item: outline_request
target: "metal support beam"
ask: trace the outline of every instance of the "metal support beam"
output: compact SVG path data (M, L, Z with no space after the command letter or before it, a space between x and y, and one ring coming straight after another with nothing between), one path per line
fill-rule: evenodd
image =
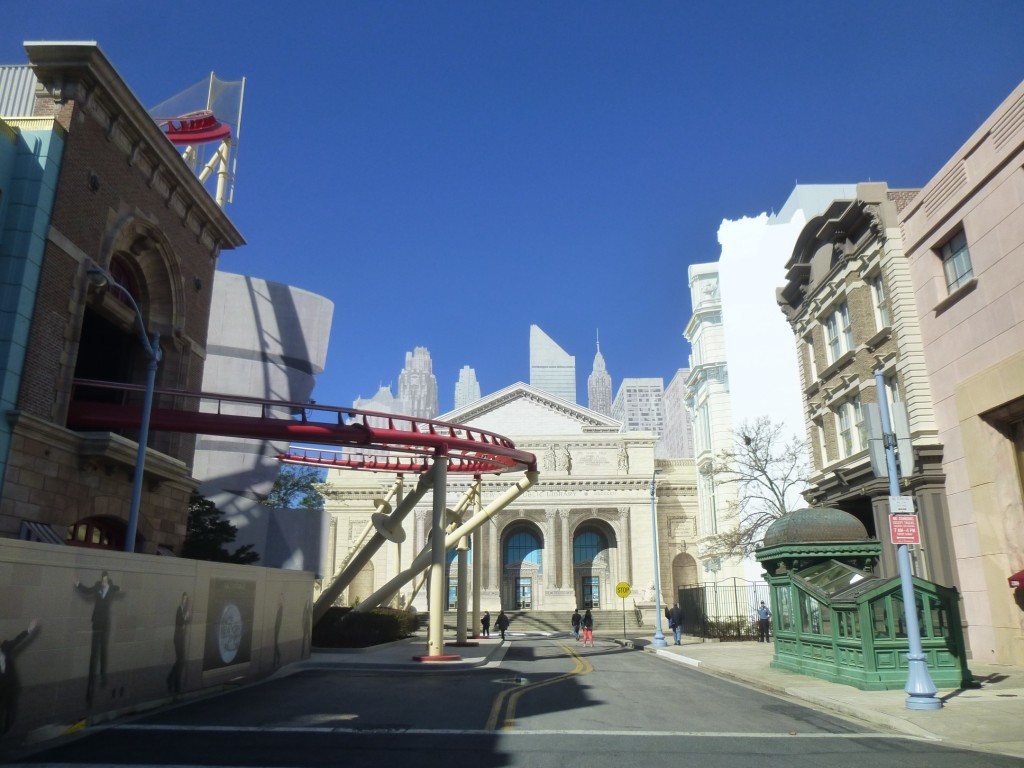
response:
M435 456L433 471L433 492L432 525L430 538L432 557L431 555L429 586L429 612L427 657L439 657L444 655L444 618L447 586L445 554L445 541L447 465L449 459L444 455Z
M378 530L371 538L364 548L357 553L342 572L336 576L330 586L321 593L314 606L313 615L313 625L318 622L342 592L388 539ZM391 530L399 529L402 521L414 508L416 504L433 484L434 478L432 472L420 476L416 487L402 501L387 519L386 527Z
M447 549L454 546L460 539L473 533L498 512L506 507L535 484L539 477L539 472L529 470L521 479L469 520L463 523L454 531L446 536L443 547ZM425 547L408 567L388 583L353 608L353 612L364 612L386 602L405 584L409 582L427 568L431 561L431 552Z

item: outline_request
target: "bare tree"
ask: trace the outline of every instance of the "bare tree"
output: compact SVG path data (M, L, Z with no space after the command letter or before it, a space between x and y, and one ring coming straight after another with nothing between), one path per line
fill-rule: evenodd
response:
M720 451L713 461L712 480L718 486L733 484L736 489L736 500L729 503L726 517L729 522L724 531L710 537L706 542L707 556L736 557L751 555L758 547L767 528L784 514L803 505L801 493L806 486L809 473L806 442L794 437L787 439L785 426L764 415L752 421L745 421L736 432L734 446Z

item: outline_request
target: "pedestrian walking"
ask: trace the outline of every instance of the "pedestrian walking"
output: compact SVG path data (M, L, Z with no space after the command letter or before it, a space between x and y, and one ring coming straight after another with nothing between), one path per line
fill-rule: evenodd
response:
M489 633L491 621L490 615L488 611L485 611L483 616L481 619L482 633L482 637L489 637Z
M766 606L764 601L761 601L760 605L756 612L758 629L758 642L770 642L770 625L771 613L770 609Z
M590 609L587 609L582 619L583 635L583 645L586 646L588 642L592 647L594 646L593 631L593 617Z
M571 621L572 631L575 639L579 642L582 617L579 612L577 607L572 614Z
M505 634L510 622L508 617L503 610L500 611L495 623L496 628L498 629L501 635L501 639L505 641Z
M677 601L672 608L668 610L667 615L669 622L669 626L672 630L674 635L674 645L681 645L682 630L682 626L684 618L684 614Z

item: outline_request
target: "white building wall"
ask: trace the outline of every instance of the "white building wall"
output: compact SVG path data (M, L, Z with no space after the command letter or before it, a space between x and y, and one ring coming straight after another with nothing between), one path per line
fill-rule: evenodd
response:
M302 289L247 276L217 271L214 279L203 386L204 391L299 403L309 402L317 375L324 370L333 315L333 302ZM261 554L260 565L315 570L319 568L322 515L291 514L291 520L278 520L275 511L258 503L270 490L281 466L275 458L288 447L284 443L205 435L197 437L193 474L200 482L199 492L215 504L239 532L235 545L253 543ZM281 418L291 418L290 411L282 409Z
M454 408L457 410L481 398L481 388L474 369L471 366L465 365L460 370L458 381L456 382L454 394Z
M783 424L787 438L808 439L807 420L803 411L800 371L793 332L776 302L775 289L785 283L785 265L791 256L797 238L809 219L823 212L834 199L855 198L857 189L854 185L797 185L778 214L723 220L717 235L722 248L718 264L720 283L724 341L727 345L732 430L764 416ZM789 504L803 506L798 492L794 492Z
M530 325L530 384L570 402L576 403L576 388L575 357L564 351L555 341L536 325Z
M736 525L728 513L736 498L734 486L713 484L709 471L714 458L722 449L732 446L732 423L725 339L723 331L718 269L716 264L696 264L689 267L689 287L693 312L684 334L691 345L690 373L687 380L688 402L693 418L695 451L694 458L697 470L698 513L702 580L713 582L745 576L743 562L733 559L705 558L707 538L723 531L725 525Z

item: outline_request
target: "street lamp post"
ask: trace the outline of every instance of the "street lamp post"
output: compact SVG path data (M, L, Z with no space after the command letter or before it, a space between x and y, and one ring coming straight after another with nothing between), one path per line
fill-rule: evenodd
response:
M98 287L110 286L119 290L127 298L135 313L139 335L147 357L147 374L142 416L138 441L138 448L124 549L127 553L134 552L140 508L151 411L157 370L162 354L159 344L159 332L154 332L151 341L147 333L141 311L131 293L107 272L98 267L87 270L87 278Z
M908 696L905 702L906 708L916 710L936 710L942 708L942 700L936 696L937 689L929 673L926 655L923 651L920 633L908 546L901 543L897 548L898 566L909 650L907 655L908 665L908 678L904 689ZM875 375L887 465L890 497L900 497L899 483L894 448L896 442L891 423L882 369L877 369Z
M656 475L659 470L654 469L650 483L653 554L655 594L655 634L651 645L655 647L666 647L667 643L663 634L660 583L659 551L656 506Z

